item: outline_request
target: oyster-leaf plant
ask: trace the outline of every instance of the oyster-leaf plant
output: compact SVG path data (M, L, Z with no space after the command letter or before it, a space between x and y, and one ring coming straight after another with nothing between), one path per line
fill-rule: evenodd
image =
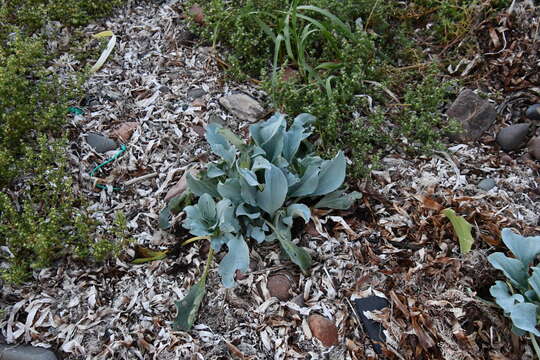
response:
M496 281L495 285L491 286L490 291L496 302L503 310L505 315L512 320L512 331L519 336L529 334L535 351L540 359L540 348L537 343L536 336L540 336L540 332L537 327L540 317L540 268L535 260L540 252L540 236L524 237L505 227L502 231L502 241L514 255L516 258L511 258L499 251L488 256L488 261L497 269L502 271L507 281Z
M357 192L347 193L342 187L346 173L346 162L344 154L340 152L332 159L326 160L314 154L313 147L307 140L311 133L311 124L316 120L311 114L302 114L296 117L288 129L285 115L277 113L267 120L250 126L248 142L242 139L229 130L214 123L206 127L206 138L213 152L219 160L211 162L196 176L187 175L188 191L198 198L197 202L184 208L186 217L182 225L195 237L184 243L205 239L210 241L209 261L214 253L227 247L227 253L220 262L218 270L224 287L234 287L236 270L247 272L249 263L249 244L278 241L285 254L306 274L313 263L311 257L307 251L293 242L291 231L294 219L298 218L305 223L309 222L311 216L310 203L314 207L332 209L348 209L361 194ZM177 302L178 316L175 327L182 330L190 330L201 301L183 301ZM209 269L206 265L202 283L198 282L193 294L193 287L185 299L202 299L202 285ZM169 227L166 217L170 215L170 207L167 207L162 218L163 228ZM188 322L185 314L190 314Z

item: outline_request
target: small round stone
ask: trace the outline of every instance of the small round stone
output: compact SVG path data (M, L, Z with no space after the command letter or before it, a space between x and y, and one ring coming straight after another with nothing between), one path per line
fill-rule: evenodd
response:
M509 165L513 163L513 161L512 157L507 154L503 154L500 159L501 162Z
M527 109L526 114L527 118L531 119L532 120L540 120L540 104L535 104L533 105L532 105Z
M313 336L320 340L324 346L328 347L332 346L337 345L338 341L338 333L337 328L334 322L322 316L317 314L309 315L308 322L309 326Z
M288 301L291 297L290 288L291 290L291 282L288 277L284 274L277 274L269 276L267 283L267 287L269 291L271 296L276 297L282 301Z
M504 151L508 151L517 150L521 148L525 145L528 134L529 128L529 124L525 123L520 123L509 126L500 130L496 138L497 143L499 144Z
M532 158L537 159L535 160L540 160L540 135L536 137L532 138L528 145L528 151Z
M481 181L480 182L478 185L479 188L485 191L489 191L490 190L496 186L496 184L494 180L490 178L486 178Z

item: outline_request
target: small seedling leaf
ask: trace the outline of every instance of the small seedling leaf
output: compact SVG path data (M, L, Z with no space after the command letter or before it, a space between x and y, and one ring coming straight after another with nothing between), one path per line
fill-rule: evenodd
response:
M441 213L448 217L452 224L455 232L459 240L460 250L462 254L467 254L471 249L474 239L471 232L473 226L468 222L461 216L456 215L455 211L449 208L443 210Z
M174 322L173 327L176 330L189 331L192 327L196 318L205 293L205 281L202 279L192 286L187 295L181 300L175 302L178 314Z
M299 266L304 274L306 274L312 265L312 261L311 257L308 252L304 249L295 245L293 242L281 236L280 235L279 240L281 245L283 249L289 257L293 263Z

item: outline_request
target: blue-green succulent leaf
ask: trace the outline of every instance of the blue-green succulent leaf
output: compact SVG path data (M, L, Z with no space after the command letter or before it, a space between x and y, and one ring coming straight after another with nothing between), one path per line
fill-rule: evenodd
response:
M258 146L263 149L266 154L267 159L272 162L273 162L281 155L283 147L283 140L286 124L284 114L277 113L266 121L255 124L250 126L250 134Z
M224 184L220 182L217 186L217 191L221 197L229 199L233 202L237 204L243 201L241 194L241 186L239 180L234 178L232 179L227 179Z
M244 179L240 177L238 180L240 184L240 194L243 202L247 203L247 204L255 207L257 206L257 202L256 198L257 190L255 187L250 187Z
M215 178L220 176L225 175L225 171L224 171L215 164L214 163L210 163L207 168L207 175L209 179Z
M238 169L237 169L239 173L249 186L256 186L260 185L257 179L257 178L256 174L252 171L238 167Z
M282 207L286 197L288 188L287 185L287 180L281 169L273 165L272 164L271 168L265 171L265 181L264 188L262 192L257 191L256 196L257 204L266 212L272 216L278 209Z
M209 179L198 179L194 177L188 173L187 176L187 182L189 190L194 194L198 196L202 196L204 194L208 194L216 198L220 197L217 191L217 181Z
M292 125L289 130L285 133L284 140L284 145L282 154L285 159L290 162L296 154L302 141L306 139L311 134L310 127L305 126L315 121L315 117L309 114L299 114L295 119Z
M527 267L519 260L505 256L502 252L497 252L488 256L488 261L497 269L501 270L510 281L515 285L524 290L528 288L527 275Z
M278 237L278 238L283 249L289 257L293 263L297 265L301 268L302 272L307 273L312 264L312 259L308 252L304 249L294 244L291 240L282 238L283 237Z
M533 262L536 257L540 252L540 236L528 237L524 237L514 232L510 228L506 228L502 230L502 239L504 243L519 260L526 266Z
M307 196L313 194L317 188L319 181L319 175L320 169L315 166L309 166L302 177L299 182L291 186L289 190L289 197L298 197Z
M262 243L264 240L265 242L266 236L265 232L261 227L255 226L248 225L249 229L250 237L256 240L257 242L258 243Z
M221 126L215 123L212 123L207 126L206 131L206 138L211 147L212 151L223 159L228 163L231 164L234 162L236 153L236 148L230 144L228 140L220 133Z
M495 285L491 286L489 291L491 295L495 298L496 303L501 307L506 314L510 314L516 304L524 302L524 297L520 294L511 294L508 286L505 282L501 281L496 281Z
M536 330L537 320L537 316L538 306L534 304L530 303L519 303L514 306L510 315L512 321L514 326L521 330L529 332L537 336L540 336L540 331Z
M533 274L529 277L528 282L529 284L536 294L536 298L540 300L540 267L531 267L532 273Z
M311 195L315 196L318 195L324 195L329 193L339 188L342 184L345 178L346 163L345 158L343 152L340 151L334 159L330 160L324 161L321 167L319 175L319 182L317 187L315 191Z
M231 200L227 199L223 199L217 203L216 208L217 215L219 227L219 231L226 233L235 233L240 230L240 226L238 220L235 215L235 208Z
M202 279L192 286L187 295L179 301L174 301L177 309L177 316L174 322L173 328L176 330L189 331L192 327L196 318L205 293L205 281Z
M254 220L260 217L260 212L252 211L251 213L246 207L247 205L243 203L239 204L236 210L236 215L237 217L241 216L245 216L252 220Z
M300 217L305 221L303 222L308 223L310 219L311 215L310 209L304 204L292 204L287 207L287 216L290 217Z
M236 236L238 237L233 237L227 242L228 252L219 265L219 269L218 271L222 278L223 285L227 288L231 288L235 285L235 281L234 277L237 269L243 272L247 272L249 267L249 248L242 236Z
M313 206L316 208L328 208L333 209L344 210L349 209L356 200L362 198L362 194L358 192L347 193L343 190L336 190L326 195Z
M254 171L254 172L261 169L269 169L271 168L271 164L267 159L262 156L258 156L254 158L252 167L252 171Z

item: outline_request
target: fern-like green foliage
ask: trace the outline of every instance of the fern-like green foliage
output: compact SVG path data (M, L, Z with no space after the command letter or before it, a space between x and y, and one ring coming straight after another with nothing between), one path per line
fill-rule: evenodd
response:
M507 228L502 230L502 241L517 258L511 258L500 252L493 253L488 258L489 262L497 269L502 271L508 281L497 281L490 289L491 294L507 316L511 319L513 332L520 336L529 333L533 336L540 336L540 332L537 328L540 305L540 267L535 266L537 256L540 252L540 236L530 237L524 237Z

